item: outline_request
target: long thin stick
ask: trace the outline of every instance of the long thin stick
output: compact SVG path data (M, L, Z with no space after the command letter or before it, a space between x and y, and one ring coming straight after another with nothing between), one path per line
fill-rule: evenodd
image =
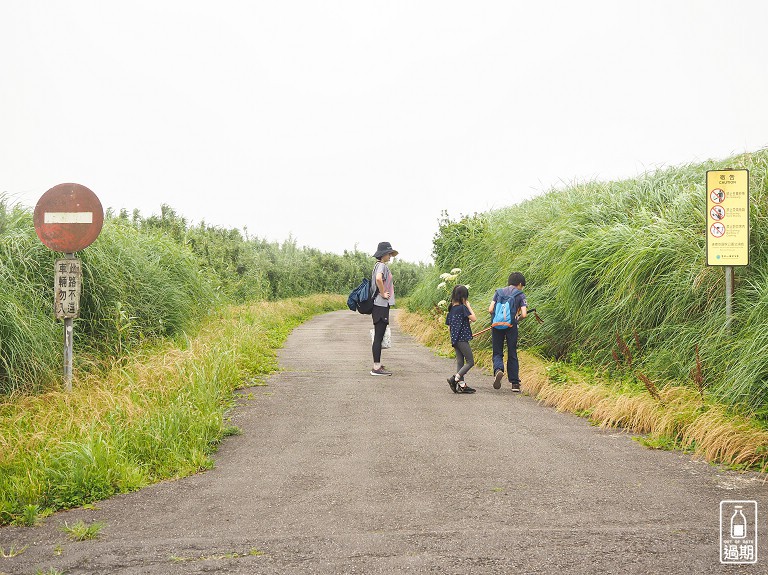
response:
M537 313L535 308L528 310L528 313L532 313L533 314L535 319L540 323L544 323L543 319ZM474 333L473 336L477 336L490 330L493 326L491 325L478 332Z
M485 328L482 330L473 334L473 336L477 336L481 334L490 330L493 326L487 326L489 327Z

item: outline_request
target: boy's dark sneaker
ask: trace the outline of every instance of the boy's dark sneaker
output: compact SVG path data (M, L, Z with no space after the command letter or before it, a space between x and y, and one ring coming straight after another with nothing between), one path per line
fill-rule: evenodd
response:
M370 370L370 374L373 376L391 376L392 374L393 373L386 370L382 367L379 368Z
M461 384L456 386L457 392L458 393L464 393L471 394L476 392L477 391L473 388L472 388L465 384L461 385Z
M452 375L451 377L447 379L449 385L451 389L454 393L457 393L457 387L455 377L455 375Z
M501 387L501 382L505 373L501 370L496 370L494 379L493 388L496 389L500 389Z
M512 391L516 393L520 393L521 391L521 387L519 382L513 382L511 383Z

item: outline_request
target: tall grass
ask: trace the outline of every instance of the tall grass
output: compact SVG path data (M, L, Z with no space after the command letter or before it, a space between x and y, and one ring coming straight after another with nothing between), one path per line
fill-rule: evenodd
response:
M629 342L634 361L632 367L658 381L685 383L696 364L696 349L698 345L704 388L724 403L768 417L768 233L766 176L768 172L768 150L721 160L661 170L623 181L576 184L501 210L443 221L434 241L435 271L413 292L411 307L424 311L432 308L442 295L436 288L438 274L454 267L462 268L462 281L472 284L471 298L489 301L494 288L505 285L509 272L517 270L526 274L529 305L536 307L546 323L527 322L521 330L524 345L548 357L605 367L613 365L618 340ZM725 328L724 281L722 269L705 265L705 171L725 168L750 169L751 239L750 266L736 269L734 313L730 331Z
M61 350L64 344L61 332L51 318L53 311L53 274L55 257L39 240L34 231L31 213L16 205L9 205L6 199L0 195L0 280L2 284L0 291L0 393L29 388L33 382L50 382L61 370ZM58 372L54 367L58 361Z
M203 223L193 226L165 204L160 215L143 218L136 210L131 218L125 211L116 216L108 210L100 237L78 255L83 261L84 275L80 318L74 321L75 364L81 369L107 364L138 346L159 338L183 334L219 305L265 299L278 299L318 293L349 293L370 271L374 262L372 256L356 250L339 255L298 247L292 238L280 243L244 237L240 230L211 227ZM0 308L0 394L36 392L57 386L62 378L62 326L53 319L53 265L59 255L44 247L35 234L31 211L0 197ZM398 279L398 293L403 296L416 284L428 266L400 261L392 267Z
M82 366L102 358L119 355L137 343L182 332L201 318L217 300L212 278L205 275L190 250L158 232L142 232L108 218L99 239L78 255L83 260L84 282L80 318L74 321L75 359ZM53 285L54 261L61 256L44 247L35 234L30 211L0 198L0 279L4 282L0 294L0 393L39 391L60 382L62 369L63 329L53 318Z
M81 302L83 310L78 325L78 331L94 348L118 351L139 341L181 333L195 323L220 301L214 290L214 278L204 270L191 251L165 234L142 232L115 219L107 219L99 240L82 252L85 286Z
M211 454L228 429L226 413L233 404L233 391L276 369L276 349L281 346L291 329L312 315L344 307L344 296L319 296L225 308L207 320L196 336L177 345L170 341L158 348L133 354L106 374L79 375L71 394L55 391L22 397L0 403L0 524L23 521L25 509L35 505L45 514L136 489L162 479L184 476L212 466Z

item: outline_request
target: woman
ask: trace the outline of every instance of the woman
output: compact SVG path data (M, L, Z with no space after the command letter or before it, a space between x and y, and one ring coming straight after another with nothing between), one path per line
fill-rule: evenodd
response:
M369 374L373 376L390 376L391 372L387 371L381 363L381 357L382 343L386 329L389 324L389 309L395 302L393 280L392 275L387 264L391 258L398 255L398 251L394 250L389 242L379 242L377 252L373 255L377 260L373 270L371 283L378 291L373 304L372 319L374 327L374 337L372 346L373 360L373 367Z

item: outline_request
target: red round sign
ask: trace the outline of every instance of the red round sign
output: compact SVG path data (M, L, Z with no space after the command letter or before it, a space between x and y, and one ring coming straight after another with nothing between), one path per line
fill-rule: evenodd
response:
M72 183L64 183L49 189L39 200L34 211L34 224L36 232L42 243L54 251L68 253L79 251L90 245L98 237L103 225L103 208L97 196L87 187Z

